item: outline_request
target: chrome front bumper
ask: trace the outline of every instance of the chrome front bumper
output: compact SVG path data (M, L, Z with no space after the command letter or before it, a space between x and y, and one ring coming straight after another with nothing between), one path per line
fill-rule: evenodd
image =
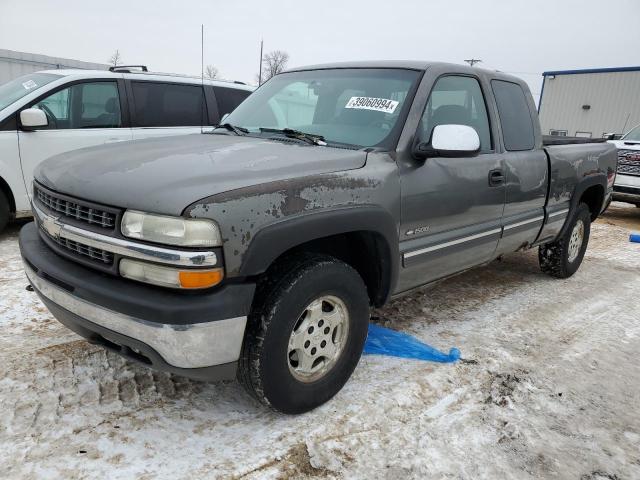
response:
M207 367L235 362L239 359L247 318L246 316L201 323L175 325L150 322L111 310L79 298L41 277L25 262L24 266L27 278L41 296L65 310L85 320L117 334L132 338L150 347L161 356L168 365L181 369L191 369Z
M613 189L613 200L634 203L640 203L640 176L633 175L617 174Z

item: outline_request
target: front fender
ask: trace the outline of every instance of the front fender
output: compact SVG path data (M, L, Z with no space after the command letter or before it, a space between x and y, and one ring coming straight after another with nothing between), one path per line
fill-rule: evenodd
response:
M239 273L242 276L250 276L262 273L280 256L287 251L302 244L334 235L355 232L374 232L383 238L389 253L389 280L390 292L395 287L399 269L398 228L395 221L389 212L380 207L369 205L362 205L320 211L285 219L264 228L257 233L249 245L243 258ZM380 261L372 258L371 261Z

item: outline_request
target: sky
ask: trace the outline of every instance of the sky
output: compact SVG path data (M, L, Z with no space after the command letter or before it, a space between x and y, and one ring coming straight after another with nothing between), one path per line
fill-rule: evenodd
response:
M118 49L125 64L144 64L154 71L200 75L201 68L201 24L204 24L204 63L217 66L222 78L254 83L258 72L260 40L264 39L265 52L278 49L289 53L289 67L337 61L387 59L435 60L459 63L470 58L482 59L480 66L516 74L528 82L535 98L539 96L543 71L582 68L640 65L640 28L624 22L640 18L640 0L542 0L538 1L512 0L337 0L312 1L270 0L264 1L138 0L98 2L90 1L0 0L0 48L103 63Z

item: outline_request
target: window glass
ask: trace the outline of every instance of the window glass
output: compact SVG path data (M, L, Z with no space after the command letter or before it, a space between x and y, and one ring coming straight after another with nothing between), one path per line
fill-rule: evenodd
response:
M57 92L50 96L38 102L35 107L45 111L48 117L52 116L59 122L68 122L69 117L70 97L70 87ZM63 128L60 124L58 127Z
M80 83L61 90L37 102L34 107L44 111L49 121L49 129L107 128L121 127L121 116L117 82L100 82Z
M246 98L252 93L249 91L235 88L213 87L217 102L220 117L231 112Z
M120 126L121 122L120 106L119 102L117 84L113 82L103 82L99 83L93 83L83 84L79 86L82 90L82 101L81 122L83 128L92 128L116 127Z
M32 92L37 90L47 84L62 77L61 75L41 73L34 73L17 78L6 83L0 86L0 110L4 109L21 98Z
M132 87L135 105L135 126L142 127L193 126L198 126L208 123L202 87L197 85L185 85L150 82L132 82Z
M403 122L398 121L408 108L408 94L413 91L419 72L401 69L328 69L285 73L275 76L248 97L228 118L228 122L248 129L251 134L262 135L260 128L281 129L288 128L315 135L322 135L328 143L346 144L350 146L394 148Z
M493 91L496 101L506 150L511 151L516 151L529 150L533 149L535 141L533 125L529 108L524 92L518 84L505 81L494 80L491 82ZM566 135L567 132L558 130L556 135Z
M635 141L640 141L640 125L638 125L621 138L624 140Z
M439 79L433 89L422 117L422 129L421 138L425 140L430 139L434 128L438 125L453 124L470 126L476 130L480 139L481 151L485 152L492 150L491 136L488 117L485 102L479 83L475 78L459 76L447 76Z

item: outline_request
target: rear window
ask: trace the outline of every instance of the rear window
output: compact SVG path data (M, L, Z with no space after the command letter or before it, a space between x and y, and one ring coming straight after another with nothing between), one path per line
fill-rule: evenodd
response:
M494 80L491 82L498 109L504 140L506 150L511 151L520 151L533 149L535 143L534 138L533 124L528 104L524 92L521 87L517 84L505 81Z
M231 113L244 99L248 97L251 92L249 91L239 89L220 87L213 87L217 102L220 117L228 113Z
M135 126L142 127L198 126L208 123L202 86L193 85L185 85L151 82L132 82L132 87L135 106Z

